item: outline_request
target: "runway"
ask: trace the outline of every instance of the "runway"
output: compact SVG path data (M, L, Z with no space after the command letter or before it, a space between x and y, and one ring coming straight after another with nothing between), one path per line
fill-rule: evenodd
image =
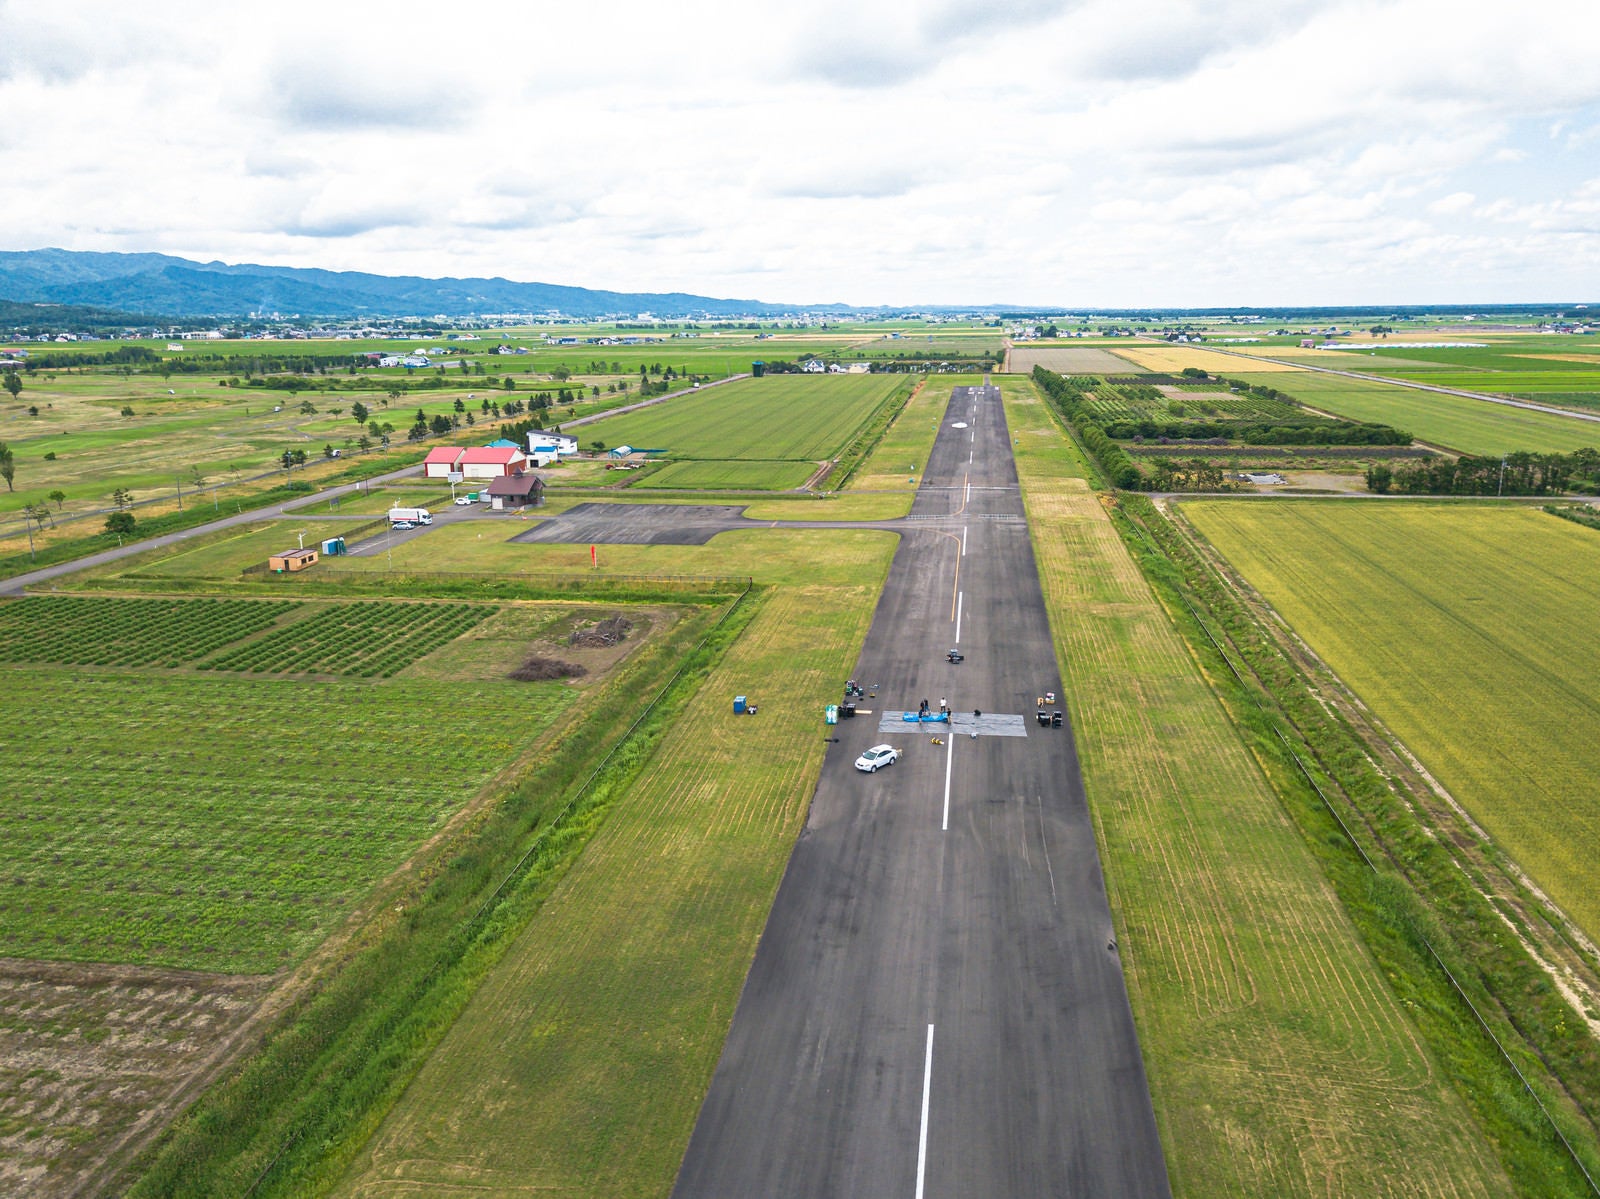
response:
M997 388L956 388L910 517L893 523L903 535L855 675L875 693L863 706L898 713L945 700L958 719L938 730L875 717L841 721L755 958L674 1189L680 1199L742 1196L1166 1196L1169 1188L1123 979L1070 727L1039 727L1035 699L1061 689ZM900 763L870 776L852 768L862 750L881 741L904 749ZM952 664L945 653L958 645L966 660Z

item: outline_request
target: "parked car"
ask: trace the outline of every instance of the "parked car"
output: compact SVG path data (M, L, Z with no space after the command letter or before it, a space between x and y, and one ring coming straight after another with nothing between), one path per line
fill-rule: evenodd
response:
M456 506L468 506L476 502L472 497L466 496L462 496L453 501Z
M901 756L901 750L886 744L882 744L866 750L855 762L855 767L860 771L872 773L884 766L891 765Z
M406 521L398 521L392 523L390 527L395 531L404 531L413 529L417 527L414 522Z

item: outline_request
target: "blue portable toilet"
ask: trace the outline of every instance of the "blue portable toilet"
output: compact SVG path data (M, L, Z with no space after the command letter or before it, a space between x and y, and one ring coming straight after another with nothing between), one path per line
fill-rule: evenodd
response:
M325 540L321 544L322 554L329 556L342 555L346 553L346 545L342 536Z
M734 714L745 714L747 707L747 697L744 695L737 695L733 701L733 710Z

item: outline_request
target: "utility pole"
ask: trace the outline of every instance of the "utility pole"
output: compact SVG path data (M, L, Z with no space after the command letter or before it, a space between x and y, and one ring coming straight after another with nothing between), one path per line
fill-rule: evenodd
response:
M1503 454L1500 466L1499 477L1499 481L1497 489L1497 498L1503 498L1503 484L1506 465L1506 458Z

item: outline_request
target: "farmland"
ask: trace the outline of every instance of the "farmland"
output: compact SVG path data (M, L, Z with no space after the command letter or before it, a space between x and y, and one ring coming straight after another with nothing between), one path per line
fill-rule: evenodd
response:
M1279 388L1309 406L1354 420L1383 423L1410 430L1420 441L1469 454L1492 456L1511 451L1564 452L1600 444L1600 424L1468 398L1436 394L1384 383L1309 372L1286 376L1278 372L1260 373L1260 363L1244 363L1237 359L1225 371L1230 376Z
M1592 784L1600 759L1593 733L1600 711L1591 686L1600 658L1588 633L1600 604L1600 543L1589 530L1533 511L1484 508L1338 506L1303 503L1255 508L1199 503L1184 506L1194 524L1274 606L1495 839L1591 937L1600 935L1600 906L1592 882L1592 861L1600 845L1600 810Z
M608 446L626 444L638 448L661 449L674 459L815 462L837 456L868 422L875 410L898 388L910 385L888 376L787 376L738 381L666 404L598 421L584 428L584 440L601 440Z
M1045 343L1027 343L1013 348L1008 359L1008 368L1011 373L1029 374L1037 364L1063 375L1123 375L1141 373L1144 367L1105 348L1090 346L1061 346Z
M1044 407L1029 386L1006 381L1008 419L1018 431L1018 464L1097 830L1124 967L1174 1193L1179 1196L1416 1194L1499 1195L1512 1189L1463 1106L1440 1076L1401 1005L1344 915L1307 847L1122 544L1100 500L1058 467Z

